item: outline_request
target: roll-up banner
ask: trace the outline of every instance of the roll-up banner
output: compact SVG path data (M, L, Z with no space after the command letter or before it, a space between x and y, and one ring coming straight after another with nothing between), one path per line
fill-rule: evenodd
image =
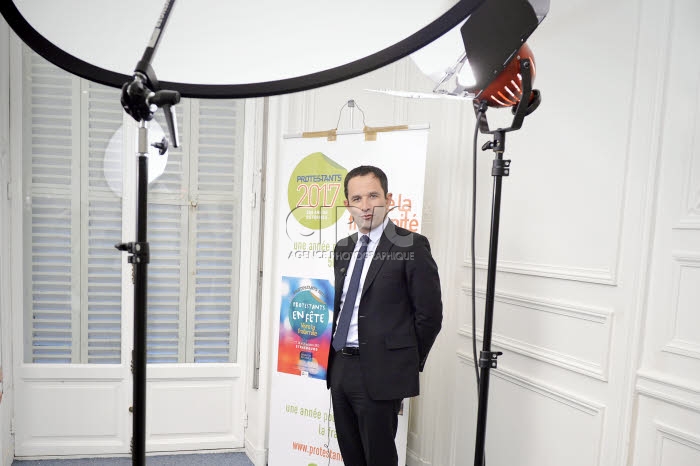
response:
M389 190L394 195L389 216L397 225L417 233L421 230L425 167L428 136L428 125L384 128L367 128L363 131L310 133L285 136L281 145L279 169L276 179L279 184L277 248L276 269L279 273L276 292L278 307L272 313L278 317L274 333L277 337L272 378L270 414L269 466L343 466L333 420L330 393L326 388L327 360L330 344L334 310L333 250L337 241L357 231L345 206L344 179L349 170L361 165L375 165L387 173ZM405 465L409 404L408 398L403 404L396 440L400 465Z

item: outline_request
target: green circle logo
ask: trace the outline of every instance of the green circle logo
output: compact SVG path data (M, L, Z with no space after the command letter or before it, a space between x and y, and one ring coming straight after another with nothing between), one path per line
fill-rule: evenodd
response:
M347 170L320 152L315 152L302 159L292 172L288 186L288 199L289 207L297 221L306 228L319 230L334 225L343 213L344 202L345 198L343 184Z

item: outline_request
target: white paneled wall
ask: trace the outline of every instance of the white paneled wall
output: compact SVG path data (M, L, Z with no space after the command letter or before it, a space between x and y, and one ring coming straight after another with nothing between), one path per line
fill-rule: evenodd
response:
M700 4L692 0L676 0L663 10L657 6L652 22L661 30L657 54L665 66L659 71L659 92L658 125L655 129L657 152L653 236L650 246L649 274L646 295L643 350L636 387L639 396L636 417L633 456L633 466L700 465L700 109L700 66L695 58L700 37Z
M491 383L487 437L487 463L492 466L569 465L594 466L692 466L700 463L700 189L700 67L694 53L700 38L700 4L693 0L658 2L649 0L589 1L553 2L549 16L529 41L537 61L536 87L543 92L543 103L518 132L508 133L505 158L512 159L511 176L504 178L493 348L504 352ZM477 399L471 344L471 257L469 245L473 111L469 103L407 100L366 92L367 88L415 89L430 86L408 59L351 81L287 97L286 133L334 129L340 109L349 98L358 101L369 126L427 123L431 126L427 167L424 233L430 238L441 271L446 321L421 380L422 395L414 401L409 432L409 465L473 465ZM482 337L492 182L490 170L493 153L479 152L476 265L477 339ZM338 129L359 128L364 124L357 110L352 124L345 109ZM508 123L509 113L489 111L491 126Z

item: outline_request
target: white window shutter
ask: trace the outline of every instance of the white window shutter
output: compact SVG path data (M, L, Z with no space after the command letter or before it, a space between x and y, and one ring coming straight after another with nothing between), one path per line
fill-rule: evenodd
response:
M197 101L192 122L197 128L191 132L199 136L192 140L193 179L191 194L196 200L195 218L191 226L191 249L195 252L193 274L189 289L194 297L194 311L188 320L188 333L194 337L189 347L190 356L194 362L236 362L238 311L238 272L240 236L243 127L243 101L205 100Z
M31 287L25 302L25 362L46 363L64 363L79 362L78 342L73 336L79 329L80 296L78 242L79 219L74 213L79 205L79 160L74 156L80 133L73 104L76 98L79 82L69 74L51 65L37 55L25 49L24 74L29 78L24 86L25 120L24 186L26 198L31 199L30 210L25 218L25 230L30 232L31 242L25 243L25 282Z
M122 240L122 201L119 187L123 187L124 163L109 163L126 155L122 142L123 109L120 104L120 91L97 84L82 80L83 92L82 111L83 143L87 150L82 149L83 171L82 180L87 181L82 188L83 205L87 205L87 209L81 209L83 277L83 304L81 341L82 361L89 363L121 363L121 340L122 254L113 247ZM108 148L114 152L108 154Z
M150 263L148 267L148 310L147 333L147 359L149 363L185 363L187 299L188 251L187 245L188 235L187 179L189 175L188 154L188 141L190 137L187 126L182 123L189 118L188 100L184 99L176 108L179 135L184 144L180 148L169 147L167 164L163 173L149 185L148 202L148 241L150 245ZM149 126L149 142L157 141L156 121L166 137L170 140L162 111L158 111ZM153 164L149 159L149 171Z
M177 106L179 130L183 144L181 148L170 148L165 173L151 184L149 192L148 240L151 246L151 262L149 266L148 313L148 361L152 363L233 362L236 357L238 272L239 251L241 171L242 167L243 103L234 101L203 101L185 99ZM157 112L155 119L163 130L168 131L161 112Z
M185 335L186 297L187 251L186 244L187 224L187 209L177 204L161 202L149 202L148 211L148 241L150 245L150 263L148 267L148 288L147 359L149 363L173 363L184 362Z
M73 273L77 268L71 254L72 225L70 199L35 193L32 195L31 218L31 236L32 244L29 252L30 258L31 299L27 300L28 309L25 329L28 333L25 348L25 361L39 363L72 363L74 355L73 349L74 311L73 298L76 285Z
M119 106L120 91L73 77L25 48L24 122L24 190L29 203L25 212L25 231L30 232L25 243L25 271L28 287L25 303L25 363L121 363L122 316L133 309L122 309L122 275L132 271L114 245L124 240L123 228L136 220L123 218L124 199L130 199L137 180L124 178L125 158L137 155L125 147L124 124L135 124ZM238 288L243 150L244 101L201 101L184 99L176 108L183 147L170 147L165 172L149 186L148 231L151 259L148 269L148 292L147 357L149 363L173 363L236 362L238 327ZM155 117L164 132L168 132L161 111Z
M234 236L237 225L233 205L221 203L211 204L202 202L198 204L194 229L195 241L194 308L192 320L194 339L192 347L194 362L230 362L235 361L235 341L236 317L237 281L232 271L237 262L238 251L235 247L239 239Z
M26 137L25 188L31 199L31 215L27 223L32 232L25 264L30 265L28 279L32 288L32 299L27 301L26 319L25 361L40 363L119 363L121 358L121 257L113 245L121 240L122 221L120 196L106 183L104 161L106 144L123 122L118 91L79 79L59 69L25 48L24 57L25 74L30 84L24 87L27 116L23 126Z

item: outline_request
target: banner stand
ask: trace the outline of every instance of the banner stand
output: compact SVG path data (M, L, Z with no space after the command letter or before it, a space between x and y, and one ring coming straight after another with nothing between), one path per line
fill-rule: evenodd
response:
M285 136L280 148L280 161L275 178L280 187L278 203L276 241L281 252L275 261L276 279L275 296L279 296L274 334L278 336L274 354L270 406L269 466L343 466L333 422L329 391L326 387L327 358L330 345L334 298L333 249L337 241L355 232L356 228L344 206L344 179L349 170L360 165L374 165L385 171L393 198L389 216L396 224L413 231L420 231L422 219L423 190L429 126L370 127L364 126L363 130L340 131L336 129ZM403 404L396 440L400 465L405 465L410 402L407 398Z

